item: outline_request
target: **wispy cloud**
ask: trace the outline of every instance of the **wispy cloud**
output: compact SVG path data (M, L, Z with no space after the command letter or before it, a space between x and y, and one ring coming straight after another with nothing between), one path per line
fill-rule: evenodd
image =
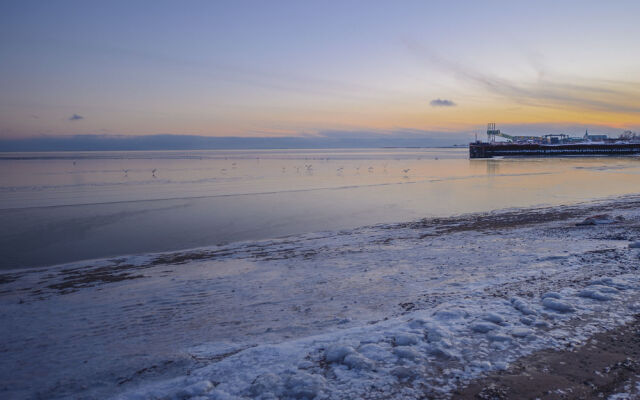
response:
M579 110L587 110L622 113L640 113L640 82L634 81L616 81L597 79L586 81L563 77L553 76L546 71L530 81L520 81L516 82L472 68L442 57L414 42L405 41L406 46L419 60L449 72L459 79L480 87L490 93L507 98L516 103L530 106L555 108L560 107L571 108Z
M84 117L78 114L74 114L67 120L71 121L75 121L82 120L84 119Z
M438 98L431 101L430 104L433 107L452 107L457 105L456 103L451 100Z

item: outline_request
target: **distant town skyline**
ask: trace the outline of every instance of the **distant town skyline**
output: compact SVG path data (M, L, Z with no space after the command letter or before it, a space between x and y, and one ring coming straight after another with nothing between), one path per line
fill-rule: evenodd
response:
M640 29L637 25L640 3L632 1L600 2L593 1L483 2L410 1L396 2L343 1L318 2L202 1L175 2L12 1L1 4L0 19L0 140L75 135L155 135L159 134L257 138L280 137L320 138L387 137L426 137L443 144L450 133L452 145L483 131L487 122L495 121L500 128L518 135L553 130L577 135L589 132L615 134L627 129L640 130Z

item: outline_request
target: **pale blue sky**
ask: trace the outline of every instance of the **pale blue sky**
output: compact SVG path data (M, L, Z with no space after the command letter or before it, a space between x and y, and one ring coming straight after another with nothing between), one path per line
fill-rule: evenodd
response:
M406 1L398 2L344 1L319 2L211 1L1 1L0 16L0 136L5 137L78 134L192 134L214 136L280 136L313 135L326 130L392 132L400 130L447 131L472 130L492 119L518 130L533 126L595 126L605 130L640 127L640 29L637 24L640 2L600 2L577 1L497 2ZM432 107L433 99L451 100L456 106Z

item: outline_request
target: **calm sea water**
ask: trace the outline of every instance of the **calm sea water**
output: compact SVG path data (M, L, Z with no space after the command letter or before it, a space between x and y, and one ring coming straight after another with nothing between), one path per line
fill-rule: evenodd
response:
M468 160L467 149L456 149L384 149L217 151L0 153L0 267L4 269L48 265L77 260L137 253L182 249L245 240L269 238L321 230L336 230L366 225L513 207L564 204L640 192L640 157L525 158Z

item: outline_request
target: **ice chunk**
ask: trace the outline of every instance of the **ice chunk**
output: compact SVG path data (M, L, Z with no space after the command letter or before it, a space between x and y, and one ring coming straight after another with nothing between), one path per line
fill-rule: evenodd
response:
M593 289L603 293L610 293L615 294L619 293L619 290L614 287L607 286L603 285L593 284L595 285L590 285L590 289Z
M413 329L417 329L423 327L426 323L427 322L423 319L418 318L414 320L413 320L409 323L409 327Z
M494 368L498 370L506 370L508 367L508 363L502 361L498 361L493 363Z
M204 395L215 387L211 381L205 380L207 381L202 381L188 386L184 388L177 393L177 398L187 398Z
M398 347L394 349L394 353L400 358L410 359L412 360L419 359L420 357L420 353L413 348L411 347L404 346L402 347Z
M469 316L467 312L463 310L453 308L455 309L446 310L442 310L438 311L434 314L434 318L438 320L447 320L465 318L463 317Z
M522 317L521 319L520 317L520 322L526 325L532 325L534 323L535 319L528 317Z
M575 224L579 226L591 225L610 224L621 221L623 218L618 217L614 218L607 214L603 214L599 215L588 217L581 222Z
M425 328L425 336L428 342L436 342L442 340L446 335L444 331L438 326L432 323L429 323Z
M343 364L348 366L350 369L363 370L368 370L372 369L374 365L373 361L370 360L360 354L356 353L352 353L344 356Z
M394 376L401 380L407 380L413 378L416 374L416 372L412 369L407 367L401 366L391 369L390 373Z
M317 375L313 375L305 372L298 372L288 377L282 394L284 398L305 399L312 399L317 397L325 389L326 383L325 379L321 376Z
M548 298L552 298L559 299L563 297L558 293L556 292L547 292L540 297L543 299Z
M333 345L326 349L325 353L325 357L326 361L331 362L342 362L345 357L349 354L356 352L351 346L343 345Z
M632 242L629 244L629 248L640 248L640 241L635 241L637 242Z
M482 316L482 319L486 321L491 322L495 324L500 324L504 323L504 320L502 316L496 313L490 312Z
M585 289L579 292L578 296L582 297L589 298L600 301L608 301L613 299L613 296L606 294L594 289L590 288L591 289Z
M282 384L282 380L278 375L271 373L267 373L257 377L254 381L249 388L249 394L253 397L255 397L266 394L272 394L276 396L280 395Z
M233 396L229 394L228 393L218 389L216 389L211 392L208 395L210 400L236 400L238 396Z
M440 346L436 345L430 345L427 349L427 353L430 355L440 358L445 359L451 359L456 358L453 354L448 351Z
M534 324L535 327L544 328L548 328L550 327L549 323L545 321L539 320L540 321L535 321Z
M610 277L605 277L603 278L591 281L589 285L602 285L612 287L620 290L624 290L628 289L632 287L631 285L618 279L617 279Z
M518 327L520 328L515 328L510 332L512 336L521 338L526 337L532 334L533 334L533 330L529 329L530 328Z
M395 335L394 339L394 343L398 346L405 346L414 345L418 343L420 338L418 335L405 333L400 333Z
M475 332L480 333L486 333L494 329L496 329L496 325L495 325L491 323L481 322L477 322L470 325L470 329Z
M515 309L526 315L535 315L536 313L529 305L527 302L522 299L517 297L513 297L511 300L511 303Z
M512 340L511 337L498 333L489 333L487 336L488 339L492 341L503 342L507 342Z
M378 361L382 361L388 359L391 355L389 351L381 346L376 344L366 344L359 348L359 352L368 358L374 360Z
M548 298L543 299L542 303L544 307L558 312L565 313L574 312L575 308L570 304L557 299L550 297L546 297Z
M485 360L483 361L473 361L471 364L471 366L478 369L488 371L486 370L490 370L492 366L491 362Z

